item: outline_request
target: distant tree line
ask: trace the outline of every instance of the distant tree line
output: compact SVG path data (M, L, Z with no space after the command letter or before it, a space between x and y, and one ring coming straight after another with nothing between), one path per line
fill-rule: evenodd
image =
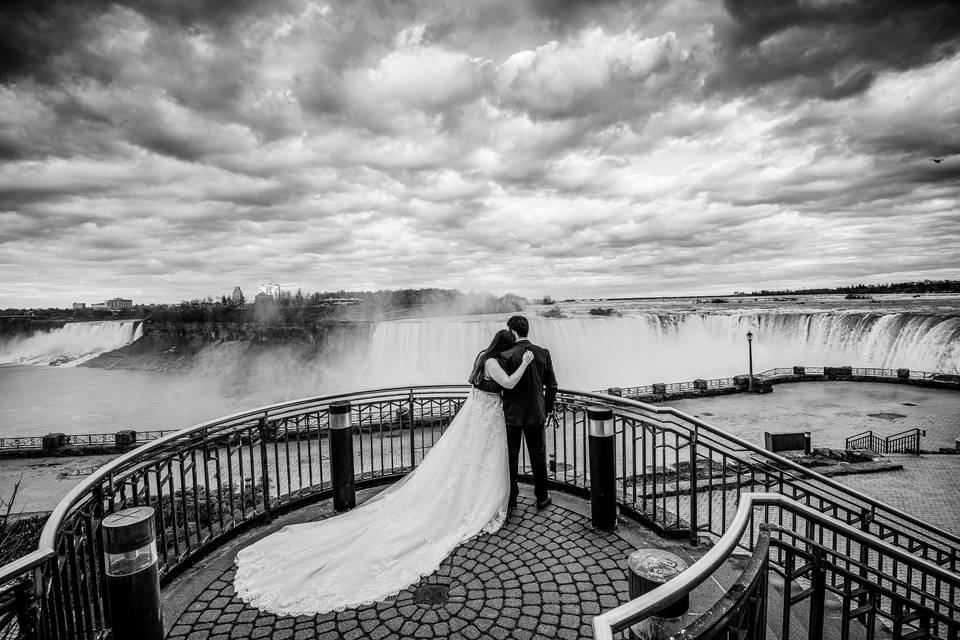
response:
M960 293L960 280L927 280L920 281L879 284L859 284L843 287L810 288L791 290L763 290L747 294L738 291L735 295L765 296L772 295L803 294L873 294L896 293Z
M0 315L20 315L49 320L93 320L135 318L148 318L157 322L265 322L275 324L305 324L319 319L343 317L374 319L421 310L425 313L468 315L522 311L527 300L512 293L497 297L490 294L469 294L453 289L426 288L393 290L312 292L307 293L298 288L295 292L282 291L277 299L266 301L258 305L248 299L246 304L237 303L225 295L218 299L211 296L173 304L141 304L125 310L52 308L42 309L23 309L11 308L0 310ZM352 299L350 306L335 305L334 300Z

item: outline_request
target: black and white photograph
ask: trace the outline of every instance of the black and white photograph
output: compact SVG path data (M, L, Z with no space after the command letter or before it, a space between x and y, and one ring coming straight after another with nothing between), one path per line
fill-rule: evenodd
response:
M960 2L948 0L7 0L0 4L0 640L427 640L960 639Z

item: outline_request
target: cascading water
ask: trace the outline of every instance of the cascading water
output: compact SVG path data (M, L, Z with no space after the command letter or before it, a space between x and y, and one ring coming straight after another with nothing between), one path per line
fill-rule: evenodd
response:
M121 321L87 322L69 323L60 328L45 332L38 332L26 338L16 338L6 343L0 344L0 364L18 364L75 366L102 353L123 347L143 336L143 322L139 320Z
M689 314L643 314L620 317L578 317L562 319L531 318L530 338L550 349L561 386L590 389L730 376L748 371L746 331L754 332L753 357L755 373L773 367L797 365L837 365L895 367L954 373L960 372L960 316L907 313L825 313ZM366 366L359 378L366 386L464 382L475 355L505 323L502 317L471 320L430 319L387 322L374 325Z

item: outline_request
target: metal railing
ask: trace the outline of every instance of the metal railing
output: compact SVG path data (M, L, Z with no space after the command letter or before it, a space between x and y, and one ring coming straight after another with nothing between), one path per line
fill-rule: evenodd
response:
M828 596L839 600L841 609L840 637L850 637L853 625L863 625L867 637L873 637L878 622L892 628L892 637L957 638L960 631L960 576L903 549L785 496L772 493L754 493L743 497L726 532L711 549L681 574L656 589L593 618L594 638L605 640L689 595L697 586L709 578L740 547L754 552L739 582L743 589L730 591L735 595L689 626L679 637L701 638L714 637L764 638L772 634L788 640L795 630L790 621L797 615L805 618L800 625L806 638L820 639L825 635L824 603ZM784 580L780 629L769 629L765 613L769 596L766 573L774 572ZM909 566L915 579L905 581L891 574L890 567Z
M876 434L871 430L846 438L845 449L854 449L867 450L880 454L909 453L918 455L920 451L921 441L926 431L918 428L913 428L899 433L885 436L881 434Z
M116 445L117 433L88 433L84 434L63 434L65 439L61 446L82 447L111 446ZM0 438L0 451L11 450L42 449L45 436L21 436ZM173 430L137 430L134 445L147 441L155 440L176 432Z
M328 408L333 401L350 400L352 405L354 467L358 486L391 482L416 467L459 409L469 388L461 386L426 386L351 393L288 402L220 418L156 439L113 460L80 483L57 505L44 528L37 551L0 568L0 638L33 625L39 638L93 638L110 623L104 600L100 522L106 515L127 507L146 505L155 507L160 576L165 581L244 528L264 522L281 511L330 496ZM682 412L607 395L561 390L546 434L552 484L583 496L590 490L587 407L602 404L613 410L617 498L622 512L669 536L719 539L729 528L743 496L756 491L780 493L832 518L883 540L906 553L956 573L960 564L960 539ZM877 565L868 557L865 569L880 571L890 579L912 583L919 575L914 564Z
M620 396L633 398L658 394L672 394L696 391L704 389L715 389L734 388L738 386L735 377L707 379L702 380L703 387L699 386L697 381L689 381L653 384L627 387L618 387ZM849 376L907 380L953 380L950 374L920 371L883 368L870 368L850 367ZM800 376L804 379L824 376L831 367L818 366L806 367L782 367L769 369L753 375L755 379L775 380L779 378ZM602 390L595 393L605 393L610 390ZM905 378L901 371L908 372ZM798 369L803 369L803 373L798 373Z

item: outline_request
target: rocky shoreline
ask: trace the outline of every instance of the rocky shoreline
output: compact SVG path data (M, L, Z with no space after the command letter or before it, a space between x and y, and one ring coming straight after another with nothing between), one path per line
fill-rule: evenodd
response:
M273 348L282 347L290 349L299 356L306 359L335 350L338 344L367 336L371 325L369 321L347 320L325 320L303 326L280 326L241 322L153 322L149 320L144 321L142 338L117 350L104 353L79 365L102 369L128 369L152 371L188 371L196 368L200 354L210 348L229 346L241 357L250 357Z

